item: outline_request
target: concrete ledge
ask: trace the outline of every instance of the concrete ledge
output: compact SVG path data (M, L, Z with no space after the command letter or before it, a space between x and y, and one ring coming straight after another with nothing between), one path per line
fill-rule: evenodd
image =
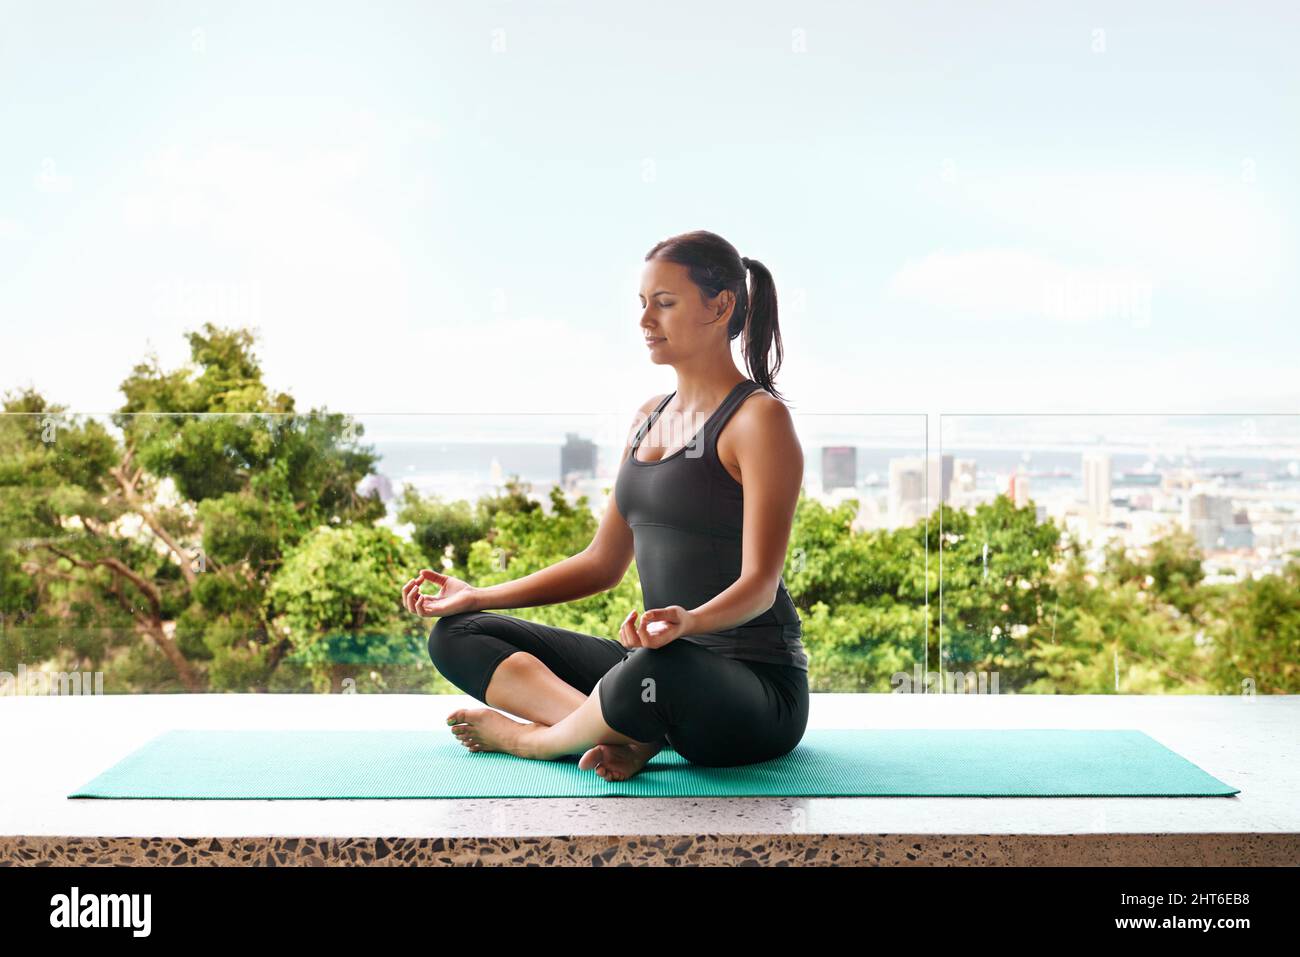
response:
M811 727L1071 727L1140 729L1242 792L1229 798L626 798L564 799L196 801L68 799L66 795L161 731L171 728L440 728L447 712L474 701L462 696L382 695L169 695L0 698L0 865L90 864L473 865L976 865L1300 865L1300 697L1165 696L865 695L816 694L812 701Z
M584 835L524 838L125 838L33 837L0 838L0 866L109 866L132 865L207 866L842 866L905 865L948 866L1294 866L1300 859L1300 834L1250 835L1237 834L1161 835L1106 834L1069 836L1011 835L702 835L636 836Z

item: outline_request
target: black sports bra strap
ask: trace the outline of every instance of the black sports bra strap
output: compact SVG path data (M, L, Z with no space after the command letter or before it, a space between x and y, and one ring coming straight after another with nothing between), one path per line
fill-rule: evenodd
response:
M746 379L736 385L720 407L714 412L697 433L697 437L707 442L717 435L743 399L762 386L752 379ZM668 403L676 395L675 391L666 396L659 404L638 430L632 449L633 454Z
M742 401L762 386L752 380L747 380L739 384L708 424L708 433L702 436L707 442L716 438Z
M675 391L666 396L643 423L638 430L633 445L632 450L633 454L639 446L645 435L651 427L667 404L675 394Z

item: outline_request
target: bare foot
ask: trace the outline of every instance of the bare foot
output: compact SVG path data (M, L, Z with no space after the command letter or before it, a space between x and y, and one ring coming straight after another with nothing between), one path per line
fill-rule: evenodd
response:
M448 716L447 723L462 745L473 751L499 751L523 757L531 757L524 745L528 732L536 728L535 724L518 722L493 709L458 709Z
M585 770L594 769L596 774L609 781L620 781L629 779L641 770L650 759L663 748L666 742L662 741L656 743L646 744L637 743L627 744L598 744L584 753L579 762L579 767Z

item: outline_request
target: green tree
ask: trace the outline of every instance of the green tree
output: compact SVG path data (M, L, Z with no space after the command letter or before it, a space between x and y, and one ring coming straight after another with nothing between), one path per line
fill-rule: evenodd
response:
M918 664L923 666L927 636L926 601L938 586L937 561L926 567L926 531L924 523L895 530L856 531L853 526L860 504L852 499L830 508L800 492L783 577L803 623L803 641L809 657L810 691L890 691L894 674L905 673L911 678Z
M552 486L549 496L550 512L528 497L529 486L515 479L508 483L504 492L487 505L492 524L488 534L471 545L464 567L457 566L452 573L476 585L487 586L523 577L581 552L593 540L598 522L585 495L570 504L560 489ZM636 566L632 561L621 582L612 589L573 602L511 610L510 614L558 627L615 639L621 622L630 610L643 608Z
M1054 523L1037 523L1034 503L1018 509L1008 497L1000 495L990 503L980 504L969 512L942 503L929 524L937 542L942 525L942 613L936 600L931 605L936 627L930 630L933 644L929 659L948 672L997 674L999 691L1012 690L1034 680L1038 675L1029 649L1048 639L1052 624L1051 612L1057 602L1050 566L1056 558L1061 531Z
M531 512L541 507L529 498L526 485L513 475L500 494L480 497L474 504L463 500L444 502L438 495L422 496L412 485L403 486L396 517L398 522L412 525L412 538L430 565L441 569L444 559L453 565L463 568L467 562L472 544L491 535L494 521L498 513Z
M1210 628L1214 654L1212 675L1222 693L1295 694L1300 691L1300 552L1294 552L1282 572L1244 581L1226 592L1221 615Z
M120 439L99 422L68 414L33 391L7 397L0 438L0 534L11 557L4 566L16 592L6 606L6 625L24 628L0 647L22 659L60 649L98 665L124 645L130 653L116 678L142 680L153 690L173 684L189 691L262 686L291 645L274 635L265 616L264 592L283 555L316 526L371 523L385 513L382 501L356 495L357 481L373 469L374 453L358 444L362 430L343 415L318 410L296 415L291 397L266 390L248 332L207 326L189 336L191 363L167 372L154 357L137 366L121 387L127 402L112 418ZM166 662L151 665L131 637L140 635ZM88 620L102 624L84 635L75 626Z
M1053 609L1053 627L1050 641L1040 638L1029 651L1040 675L1022 688L1025 692L1079 694L1208 693L1213 690L1208 678L1212 650L1196 637L1203 627L1198 617L1178 607L1196 608L1201 604L1192 585L1166 577L1163 592L1155 586L1154 570L1161 567L1186 566L1192 538L1176 533L1153 544L1148 559L1135 550L1112 544L1105 548L1100 569L1090 570L1081 543L1072 535L1061 549L1062 560L1053 580L1057 599Z
M1156 598L1186 613L1193 612L1199 599L1198 588L1204 578L1203 557L1190 530L1171 525L1161 529L1143 558L1133 558L1131 549L1117 541L1110 542L1105 550L1105 570L1110 579L1118 583L1132 583L1151 590Z
M421 557L416 547L386 528L355 525L342 528L323 526L312 531L286 557L267 590L268 615L293 646L292 662L305 664L316 690L340 692L348 679L356 680L366 670L417 663L424 653L423 640L429 621L413 616L400 606L400 585L420 566Z

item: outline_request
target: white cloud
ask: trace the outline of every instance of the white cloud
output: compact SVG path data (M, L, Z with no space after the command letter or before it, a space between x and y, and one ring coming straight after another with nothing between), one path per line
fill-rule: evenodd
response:
M1034 248L1047 250L1064 260L1074 260L1076 250L1085 250L1096 261L1128 273L1144 275L1156 286L1242 301L1272 291L1282 278L1289 256L1279 196L1270 192L1271 177L1282 181L1283 173L1243 163L1241 168L1218 174L1149 171L1048 173L1027 171L986 178L966 177L959 186L961 199L995 223L1016 226Z
M137 233L170 233L174 240L208 240L258 254L268 266L339 266L348 272L367 271L398 256L349 209L341 190L360 179L369 160L363 148L305 148L291 152L222 142L196 149L171 146L145 159L140 170L147 188L124 196L121 213L125 224Z
M1049 319L1069 322L1116 318L1142 325L1149 321L1154 288L1151 277L1136 270L1116 268L1081 268L1064 265L1036 251L1012 248L992 248L951 252L940 251L905 263L892 279L886 293L893 299L926 305L963 318L1000 319Z
M433 124L418 117L386 124L367 112L341 116L336 133L341 146L257 147L228 140L194 146L172 145L149 156L142 164L138 188L123 199L119 212L137 243L170 244L181 249L194 270L179 274L149 263L135 269L140 298L151 305L154 319L189 328L204 320L260 327L267 360L281 360L303 378L304 348L337 379L337 360L344 353L356 361L372 351L365 342L377 329L402 330L413 317L415 283L438 286L430 262L413 266L391 229L391 203L370 203L374 190L397 189L409 200L430 192L426 179L408 186L388 180L394 155L404 142L438 135ZM358 368L354 374L374 387L387 380L385 375ZM382 346L391 363L392 340ZM436 303L422 307L442 311Z

